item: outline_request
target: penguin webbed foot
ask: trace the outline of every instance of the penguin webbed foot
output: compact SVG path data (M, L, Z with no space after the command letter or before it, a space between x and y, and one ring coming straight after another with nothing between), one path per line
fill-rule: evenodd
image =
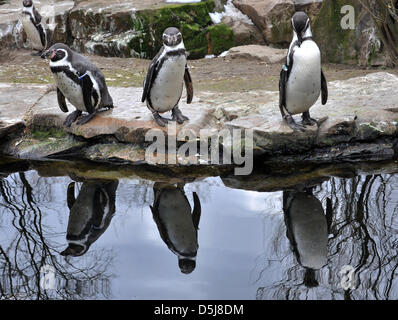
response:
M310 115L309 111L302 113L302 123L304 126L307 125L311 126L316 125L318 125L318 121L310 117Z
M169 120L170 119L165 118L161 116L160 115L158 112L154 112L153 115L155 121L159 126L164 127L165 127Z
M296 123L291 115L287 115L283 117L287 123L292 130L297 131L302 131L302 132L306 131L306 127L304 125Z
M76 121L79 116L80 116L82 112L78 110L75 110L75 111L68 115L64 123L64 124L66 127L70 127L72 123Z
M89 114L82 117L75 123L78 125L83 125L87 123L95 117L96 113L95 112L90 114Z
M189 120L189 118L183 115L181 111L178 107L176 107L172 109L172 121L176 121L180 124L181 124L185 121Z

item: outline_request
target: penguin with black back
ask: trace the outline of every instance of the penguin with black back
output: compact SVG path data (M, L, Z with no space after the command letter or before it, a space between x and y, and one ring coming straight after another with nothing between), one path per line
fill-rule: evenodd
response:
M77 109L66 118L64 125L68 127L79 118L83 111L89 113L81 118L75 124L80 125L90 122L101 109L109 109L113 108L113 101L108 91L104 76L99 68L96 66L85 57L73 51L65 44L57 43L50 47L47 51L42 54L42 58L49 58L49 64L57 86L57 96L58 104L61 110L66 113L68 110L65 98Z
M70 211L69 216L66 239L68 243L68 247L60 253L64 256L80 256L86 253L90 247L108 228L115 213L115 208L116 192L118 185L118 181L109 180L103 181L91 181L87 180L82 183L78 196L75 198L76 187L76 183L72 182L68 185L67 192L67 204Z
M168 247L178 258L178 264L182 273L187 274L191 273L196 268L196 257L199 246L197 232L199 228L199 224L201 213L201 206L199 198L194 191L193 196L194 207L191 214L191 206L186 196L182 185L175 185L164 183L155 183L154 188L154 193L155 197L153 206L150 206L154 221L155 221L162 239Z
M33 49L38 50L38 52L31 55L40 56L46 48L47 49L52 44L51 33L44 20L40 14L35 7L32 0L23 0L23 4L22 17L21 21L25 32L32 45Z
M279 106L282 117L293 130L305 131L307 125L321 124L322 120L318 122L314 119L310 117L309 109L313 106L321 93L321 101L323 105L327 103L328 95L327 82L321 67L321 54L317 44L313 41L309 18L305 12L297 12L292 16L293 36L286 59L286 64L284 65L280 74L279 91ZM302 124L296 123L291 115L302 114Z
M189 119L183 115L178 106L183 90L183 83L185 83L187 94L187 103L190 104L193 98L193 90L192 79L187 66L187 56L181 32L176 27L168 27L163 34L163 46L150 64L144 84L142 102L146 102L147 106L152 113L157 124L164 127L169 120L159 115L159 113L163 113L172 110L172 121L176 121L180 124Z
M283 207L285 223L287 229L286 233L294 253L299 264L305 268L304 285L310 288L318 286L315 271L321 269L327 262L327 244L333 216L331 198L326 198L326 215L321 202L317 197L313 195L313 187L307 187L296 190L287 190L283 192Z

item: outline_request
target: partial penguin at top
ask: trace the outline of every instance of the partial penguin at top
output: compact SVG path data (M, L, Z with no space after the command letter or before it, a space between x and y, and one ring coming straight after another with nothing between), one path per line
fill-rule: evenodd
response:
M23 28L30 42L33 49L39 52L32 54L33 55L40 56L45 49L52 45L52 34L50 30L42 17L35 7L32 0L23 0L22 5L23 3L22 16L21 20L22 22Z
M69 111L66 102L65 98L77 109L66 118L64 125L70 127L75 121L78 126L86 123L93 119L100 110L113 108L113 101L108 91L104 76L99 68L85 57L73 51L65 44L57 43L50 47L47 51L42 54L42 58L47 58L50 60L49 64L57 86L57 94L58 104L61 110L65 113ZM83 112L89 113L77 120Z
M305 131L307 125L311 126L319 123L310 116L309 109L315 104L321 93L321 101L323 105L327 103L328 95L327 83L321 65L321 54L319 48L312 38L310 20L305 12L297 12L292 16L293 39L290 45L285 64L280 74L279 91L279 104L282 117L293 130ZM296 123L291 115L302 114L302 123Z
M144 84L142 102L146 102L147 106L152 113L157 124L163 127L171 120L176 121L180 124L189 119L183 115L178 106L182 95L184 81L186 86L187 96L187 104L191 103L193 98L193 90L192 79L187 66L187 56L181 32L176 27L168 27L163 34L163 46L150 64ZM158 114L172 110L172 119L164 118Z

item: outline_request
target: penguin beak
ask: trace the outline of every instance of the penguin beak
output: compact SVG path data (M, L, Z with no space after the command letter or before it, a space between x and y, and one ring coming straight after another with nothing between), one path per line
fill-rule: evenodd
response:
M41 56L42 59L45 59L49 57L51 59L55 56L56 52L55 54L55 50L48 50L44 52Z
M166 40L165 43L167 46L175 46L177 44L178 40L178 39L177 35L172 36L168 35L166 35L165 40Z

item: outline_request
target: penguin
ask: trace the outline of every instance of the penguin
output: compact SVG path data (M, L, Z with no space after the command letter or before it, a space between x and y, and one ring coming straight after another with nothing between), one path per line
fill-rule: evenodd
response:
M66 118L64 125L69 128L84 111L88 113L76 122L77 125L81 125L90 121L100 109L109 109L113 108L113 101L110 95L103 75L100 69L83 56L73 51L64 44L57 43L50 47L41 57L50 59L49 65L54 77L57 87L57 98L60 109L64 112L68 112L65 97L77 109Z
M197 235L201 213L201 208L200 201L196 193L193 192L194 207L191 214L191 207L182 186L168 185L170 184L162 185L155 182L154 189L155 197L153 206L150 206L154 220L157 226L162 239L168 247L178 258L178 264L182 273L187 274L191 273L196 268L196 258L199 245Z
M75 182L71 182L68 186L67 191L67 203L70 211L66 238L69 246L60 254L63 256L80 256L86 253L90 247L106 230L109 226L115 212L115 206L116 192L118 185L118 181L85 181L82 185L79 194L75 199Z
M283 208L287 235L293 251L299 264L305 268L304 284L308 287L317 287L318 283L315 276L315 271L322 268L327 262L327 246L328 236L332 219L332 207L331 200L327 197L326 216L323 209L322 204L312 193L312 188L307 188L303 191L283 191Z
M168 27L163 34L163 46L150 64L144 83L144 87L142 97L142 102L146 102L147 106L152 113L157 124L164 127L169 120L159 115L159 113L163 113L172 110L172 121L176 121L180 124L189 119L183 115L178 106L182 93L184 81L187 93L187 103L190 104L193 98L193 88L192 79L187 66L187 56L181 32L176 27Z
M51 44L51 33L41 16L34 6L32 0L23 0L22 20L22 24L27 36L31 43L33 49L38 50L38 52L31 55L40 56L46 48L47 49Z
M324 106L327 103L328 95L327 83L321 65L321 54L317 44L313 41L309 18L305 12L297 12L292 16L293 35L293 39L290 45L285 64L280 74L279 89L279 106L282 117L293 130L298 130L305 131L306 125L310 125L319 124L316 120L311 118L309 110L316 102L321 92L321 101ZM302 124L296 123L291 115L302 113Z

